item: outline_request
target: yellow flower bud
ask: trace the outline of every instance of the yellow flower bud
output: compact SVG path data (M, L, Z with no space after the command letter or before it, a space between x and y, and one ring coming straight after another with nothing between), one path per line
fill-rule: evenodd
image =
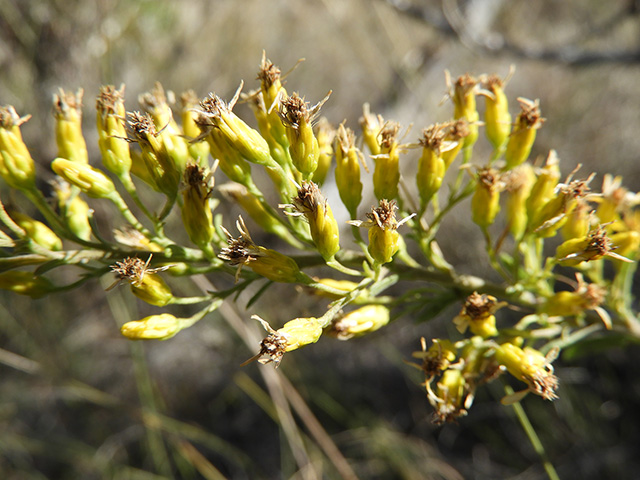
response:
M632 230L624 231L611 234L609 237L613 245L617 247L616 253L625 257L628 257L632 259L636 259L640 249L640 232Z
M370 104L366 103L363 106L363 115L359 120L363 135L364 142L367 146L372 156L380 155L381 151L381 146L378 137L384 124L383 116L377 115L370 114Z
M481 92L485 97L485 123L486 135L490 142L497 151L501 150L508 138L511 130L511 116L508 109L508 101L503 89L504 83L497 75L490 75L486 80L484 85L486 89Z
M521 111L516 118L515 124L508 141L505 153L506 169L511 169L523 163L528 158L535 139L537 130L541 127L545 119L541 117L539 106L539 100L532 101L524 98L517 98L521 105Z
M97 117L98 143L102 157L102 161L105 167L119 178L127 177L132 167L132 162L125 124L126 114L124 104L124 85L118 90L112 85L100 87L100 93L96 99Z
M316 137L318 141L319 149L318 165L313 174L312 180L319 185L323 184L330 168L334 152L333 145L336 134L335 128L331 126L327 119L325 117L321 117L317 122L316 133Z
M555 293L544 302L538 310L538 312L553 316L574 316L584 314L585 311L592 309L599 305L603 302L606 295L606 290L601 286L594 284L590 284L591 289L583 291L563 291Z
M628 216L632 208L640 203L640 193L632 193L626 188L622 186L622 177L618 176L614 177L609 174L605 174L602 183L602 195L593 199L599 203L596 212L599 221L604 224L618 220L621 214Z
M152 315L139 320L127 322L121 328L122 335L133 340L147 340L151 339L160 340L165 340L170 338L177 334L182 328L182 320L170 314L164 313L165 314Z
M182 132L174 119L169 102L174 103L174 97L173 92L169 92L169 100L160 82L156 82L152 90L139 96L138 100L143 109L151 116L155 125L159 127L157 134L171 162L178 171L182 176L190 157L187 143Z
M495 360L506 368L511 375L527 384L529 391L541 396L547 400L553 400L557 398L556 391L558 384L558 379L553 373L553 367L550 365L557 352L552 351L550 355L545 356L541 353L533 348L527 347L523 349L511 343L506 343L497 347L494 354Z
M367 214L367 221L353 221L348 223L360 227L367 227L369 242L368 250L373 259L379 264L389 263L400 248L400 236L396 229L414 215L408 217L397 223L395 216L396 202L383 199L379 203L379 208L372 207L371 212Z
M465 138L463 148L468 149L474 145L478 137L478 128L479 116L476 104L476 97L478 80L471 75L467 74L458 77L452 88L449 72L445 72L447 84L449 91L449 96L452 100L454 104L454 119L458 119L465 118L468 123L469 133Z
M505 185L505 189L507 193L506 206L506 216L510 232L515 239L520 239L525 232L528 220L527 217L526 202L529 197L532 188L535 181L535 174L533 168L530 164L526 163L519 166L510 171L506 176Z
M300 270L295 260L274 250L262 247L258 247L260 255L256 257L254 261L250 261L248 265L254 272L268 279L276 282L291 283L296 283L299 279Z
M55 135L58 148L58 157L64 158L71 161L89 164L86 143L82 134L82 102L83 90L79 89L75 94L60 89L58 94L54 94L53 99L53 110L55 121Z
M212 175L194 163L187 164L184 176L185 187L182 191L183 201L181 208L182 218L185 229L192 242L197 245L206 253L212 255L213 251L210 244L214 236L213 216L210 199L213 185L213 179Z
M419 193L421 200L421 208L424 209L432 197L440 189L444 176L446 170L446 166L442 157L441 152L446 133L446 126L442 124L436 124L429 127L423 131L423 137L419 141L423 148L421 156L419 160L416 180Z
M142 114L138 112L128 112L128 127L133 136L133 140L137 142L142 152L141 158L152 181L151 185L155 185L157 189L171 199L177 195L179 184L184 166L173 158L167 149L168 143L157 129L153 119L148 113Z
M295 212L290 214L296 216L303 215L308 220L311 236L318 251L325 260L331 260L340 249L339 240L339 228L337 222L334 217L330 206L316 185L312 182L303 182L302 186L298 191L298 195L292 199L293 204L283 205L281 207L291 207L295 209Z
M224 174L231 180L246 186L253 184L251 176L251 168L248 162L243 159L240 153L227 142L222 135L222 133L214 128L210 130L206 138L210 148L210 153L213 158L219 162L218 165ZM199 117L198 124L202 127L201 123L203 119Z
M31 272L13 270L0 273L0 289L10 291L17 294L28 296L35 299L43 296L55 290L55 286L50 280L45 277L37 275Z
M56 251L60 251L63 247L62 242L60 239L47 225L19 212L11 212L11 216L16 223L24 230L27 238L28 238L37 244L49 250Z
M541 169L532 188L526 203L527 211L527 218L532 219L537 213L553 196L556 187L560 178L559 161L555 151L551 150L546 160L545 166Z
M107 198L113 195L116 191L113 182L102 172L86 164L79 163L60 158L56 158L51 164L52 170L68 182L78 187L84 193L93 198Z
M288 150L289 144L285 127L282 122L279 115L279 105L282 97L286 97L287 93L281 82L281 70L266 58L266 52L263 51L262 59L259 71L257 76L261 83L261 90L262 98L265 108L266 120L270 127L269 131L274 140L284 148Z
M357 283L346 280L339 280L331 278L323 278L317 279L313 279L318 283L342 292L341 294L326 291L319 288L315 288L311 290L314 295L320 296L334 300L343 297L353 291L358 285ZM367 290L362 290L353 301L354 304L361 304L366 302L369 298Z
M373 176L374 194L378 200L386 199L391 200L398 198L398 186L400 178L399 163L399 155L402 147L398 144L398 135L401 127L398 123L391 121L386 123L379 133L380 145L380 153L375 158L375 167Z
M151 257L145 262L138 258L129 257L120 262L116 262L111 268L117 277L117 282L111 288L121 282L126 281L130 283L132 293L145 302L160 307L165 306L173 301L173 295L169 287L160 276L156 275L159 272L170 268L170 266L161 267L152 269L148 268Z
M334 320L328 328L328 334L335 337L340 340L346 340L373 332L388 324L390 317L390 313L387 307L380 305L369 305L358 309L347 314L336 320Z
M181 94L180 98L181 104L181 111L182 129L187 140L191 140L188 144L188 150L191 157L198 165L204 168L208 166L208 162L210 150L208 142L204 139L194 140L200 137L201 131L196 122L199 114L193 110L198 104L199 99L193 90L189 90Z
M267 142L269 147L272 158L280 165L285 172L290 172L293 166L289 150L289 144L282 121L275 110L268 112L264 101L262 91L257 91L244 96L244 100L248 102L253 111L257 121L260 133ZM276 176L271 179L275 181L277 186L283 182ZM276 173L281 175L281 171Z
M356 218L357 214L357 208L362 199L362 193L363 185L360 178L360 163L364 162L362 154L355 145L355 133L350 129L346 128L341 124L336 135L335 146L336 165L335 174L336 183L340 196L352 219Z
M387 263L391 261L394 255L398 252L399 248L398 240L399 234L395 229L389 228L384 228L376 225L371 227L368 232L369 244L368 250L375 261L381 264Z
M242 364L243 366L257 359L262 364L273 362L277 369L285 353L291 351L295 350L305 345L317 342L322 334L322 328L317 318L297 318L288 322L281 328L277 330L273 330L267 322L255 314L252 318L260 321L269 334L266 338L262 340L259 353Z
M70 184L62 179L52 182L53 187L59 208L69 229L78 237L84 240L89 240L91 236L92 232L89 220L92 215L92 211L86 202L79 196L77 191L72 192Z
M286 352L294 350L311 343L316 343L322 334L322 329L319 322L316 318L311 317L309 318L297 318L288 322L281 328L277 330L277 333L284 336L287 340Z
M68 227L77 237L87 241L90 240L92 232L89 220L92 212L89 206L80 196L76 195L65 205L65 219Z
M561 233L564 240L581 237L588 233L592 217L592 207L583 199L579 199L572 211L566 216L567 220L561 228Z
M299 97L296 92L291 96L284 96L281 101L279 108L279 114L285 127L287 138L289 142L289 150L293 164L297 170L307 178L316 170L318 164L319 154L319 144L313 132L312 123L319 113L321 106L325 103L329 96L329 94L320 102L312 107L305 103L303 98Z
M484 168L478 172L476 187L474 194L471 201L472 221L482 228L486 228L493 224L500 209L499 199L501 190L504 188L504 184L497 170L490 168Z
M293 283L298 281L300 271L298 265L292 258L269 249L256 245L251 238L241 216L236 224L241 236L235 239L223 226L223 229L228 238L228 247L221 250L219 257L224 260L229 261L231 266L238 266L236 274L236 281L238 280L242 266L246 265L251 268L254 272L268 279L276 282Z
M449 123L445 139L446 142L449 142L448 148L443 148L441 152L442 158L445 164L445 169L448 169L453 162L464 145L464 139L471 134L470 133L469 124L465 118L461 118L453 122Z
M587 196L589 191L589 184L595 175L593 173L588 179L581 181L574 181L570 182L571 174L567 180L567 183L560 184L556 187L554 196L545 203L543 207L536 211L530 219L529 226L539 237L551 237L566 223L568 216L575 208L578 202Z
M20 126L28 120L31 116L19 117L12 106L0 107L0 175L7 183L10 187L23 190L35 190L35 169L34 162L27 148L22 139Z
M114 239L120 244L135 250L150 252L162 252L164 249L155 243L152 242L141 233L129 224L126 224L122 230L114 229Z
M228 105L218 96L211 94L200 102L201 117L207 118L210 126L219 130L223 138L247 160L260 165L269 166L275 163L271 157L268 143L262 136L233 113L232 109L239 97L240 88Z

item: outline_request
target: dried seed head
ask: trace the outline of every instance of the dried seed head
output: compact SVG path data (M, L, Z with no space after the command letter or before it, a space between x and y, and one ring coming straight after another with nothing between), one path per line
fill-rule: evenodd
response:
M150 255L146 262L136 257L128 257L121 261L117 262L111 266L111 269L116 275L118 282L107 289L108 290L112 288L118 283L122 281L126 281L132 285L137 286L142 284L147 274L152 275L169 269L172 266L164 266L156 268L148 268L153 255Z
M398 135L401 129L400 124L394 121L387 121L382 128L378 134L379 140L380 145L382 149L388 151L398 140Z
M218 257L230 263L230 265L240 267L258 258L262 253L258 247L253 241L241 216L235 224L240 233L240 237L234 238L229 231L222 227L228 238L228 247L222 249L219 254ZM238 278L240 268L235 278Z
M471 320L479 320L495 313L500 308L506 304L505 302L498 302L494 296L474 292L466 299L460 314L469 316Z
M423 130L423 137L419 140L419 144L423 146L424 148L432 150L439 155L447 134L448 124L434 124Z
M321 193L316 184L312 182L303 182L302 186L298 190L298 195L292 199L293 204L280 205L281 208L292 207L296 211L289 214L296 216L304 215L309 224L311 236L319 253L327 260L332 259L340 248L339 243L339 228L331 209L330 205Z
M398 226L395 216L395 210L397 210L397 206L395 200L389 201L383 198L379 203L379 207L372 208L371 212L367 214L367 218L372 222L375 222L380 228L387 229L391 229L395 230Z
M531 100L521 97L517 99L520 104L521 110L516 119L516 129L537 129L541 127L545 120L541 115L541 112L539 106L539 99Z
M281 207L293 207L299 215L315 215L317 212L319 207L327 204L327 201L315 183L311 182L303 182L301 187L298 190L297 196L292 199L293 204L281 205Z
M227 234L229 247L222 249L218 257L224 260L229 261L231 266L238 266L236 273L236 283L238 280L242 266L246 265L256 273L269 279L276 282L292 283L298 281L299 269L297 264L293 259L274 250L256 245L252 240L241 216L236 224L241 236L235 239L223 226L223 231Z
M7 129L20 126L31 118L31 115L27 115L22 117L19 117L14 107L12 106L7 106L3 107L0 107L0 127Z
M138 101L144 111L149 113L157 119L162 117L165 123L166 122L171 120L171 113L170 104L175 103L175 94L171 91L165 92L165 91L160 82L155 82L153 89L149 92L144 93L138 96Z
M76 93L70 92L66 92L62 89L59 89L59 93L53 95L53 113L56 118L69 118L69 116L80 117L82 116L82 105L83 89L78 89Z
M279 111L280 118L285 125L297 130L304 124L308 124L313 125L319 113L321 108L328 99L331 93L330 91L326 97L315 105L311 107L304 100L304 98L299 96L295 91L291 96L284 95L280 102Z
M132 112L127 112L128 119L127 124L127 129L131 136L131 141L140 143L149 144L150 142L150 137L156 137L159 133L153 120L149 113L144 113L137 111Z
M273 85L277 86L280 82L281 74L281 70L270 61L271 60L266 59L266 55L263 51L263 55L261 63L260 68L257 75L257 79L261 81L265 87L265 89L269 89Z
M127 281L130 285L132 293L142 300L152 305L159 306L165 306L171 302L174 298L169 287L160 276L154 274L164 271L172 267L172 265L149 269L148 267L152 257L151 254L146 262L144 262L138 258L127 257L123 261L115 263L111 268L116 275L117 279L107 290L112 289L123 281Z
M494 314L498 309L506 305L506 302L498 302L495 297L488 295L475 292L466 299L460 313L452 320L458 330L463 334L468 327L473 334L481 336L485 338L497 335L496 320Z
M447 138L454 141L458 141L466 137L470 134L469 125L468 121L464 118L460 118L448 124Z
M119 89L117 89L112 85L101 86L100 89L99 94L96 99L96 109L100 117L101 115L103 122L107 115L124 115L124 100L125 86L123 83Z
M421 369L425 374L428 383L435 377L439 375L451 365L456 358L457 350L450 340L432 339L432 344L427 350L426 341L423 336L421 343L422 350L411 355L415 358L422 359Z

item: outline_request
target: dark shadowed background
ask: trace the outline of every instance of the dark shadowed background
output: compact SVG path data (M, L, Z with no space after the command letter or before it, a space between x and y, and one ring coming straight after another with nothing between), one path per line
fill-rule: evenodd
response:
M451 333L456 304L434 319L428 313L401 319L375 334L349 342L325 340L285 358L280 370L254 364L240 369L239 364L258 349L245 346L240 337L262 337L249 315L257 313L279 325L291 317L320 315L326 305L279 285L245 312L246 297L166 342L133 343L118 334L123 319L158 312L133 300L125 288L104 293L105 285L92 282L74 291L36 301L0 293L0 479L187 478L345 478L349 470L340 461L339 451L359 478L446 479L545 478L544 470L509 408L499 406L500 388L482 390L469 416L445 427L434 427L419 373L404 363L419 346L419 339ZM441 103L446 90L443 72L507 75L512 64L516 70L506 89L515 116L517 96L539 99L546 122L538 135L534 156L557 150L564 176L581 163L583 176L597 172L593 185L598 187L605 172L622 175L628 189L640 189L640 8L634 0L510 2L506 0L320 0L316 1L256 0L4 0L0 2L0 105L14 105L19 114L34 116L21 130L44 179L56 154L50 99L59 87L85 90L84 129L94 166L100 163L95 130L94 100L101 84L126 84L127 110L139 109L135 98L158 81L177 94L192 87L201 97L212 91L229 100L242 79L246 90L259 87L255 79L262 52L285 72L303 58L307 59L288 76L286 87L314 103L333 91L322 112L335 124L344 120L355 130L365 101L374 112L414 127L407 139L414 142L423 127L451 116L451 103ZM553 403L528 397L523 404L562 478L638 478L640 367L637 345L559 360L560 399ZM455 210L439 238L448 259L462 272L483 275L481 236L464 208ZM476 149L476 163L487 161L490 147L483 140ZM250 123L253 116L245 104L234 110ZM187 295L193 287L177 281L171 286ZM312 467L298 471L301 458ZM12 196L3 185L3 198Z

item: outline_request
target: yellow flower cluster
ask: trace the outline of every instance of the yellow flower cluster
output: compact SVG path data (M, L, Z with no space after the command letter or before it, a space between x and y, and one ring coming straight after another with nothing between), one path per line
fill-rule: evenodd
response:
M599 192L592 172L581 177L579 164L564 178L557 153L536 151L536 133L544 124L539 101L518 97L514 112L505 91L508 79L493 75L445 75L449 105L444 121L420 129L416 139L404 141L411 131L364 106L358 129L343 123L336 126L319 114L330 95L311 105L302 94L285 90L280 69L262 54L255 89L243 93L243 83L229 102L212 92L201 98L191 90L177 96L158 84L138 98L138 107L127 112L123 87L103 86L96 97L96 123L101 166L91 162L82 128L83 90L71 93L60 90L54 96L54 132L58 150L47 176L55 177L52 200L41 191L33 158L22 138L21 127L27 121L10 106L0 108L0 176L13 192L10 206L0 205L1 289L36 298L67 289L112 270L116 284L127 283L133 295L153 307L176 310L177 315L164 311L122 324L121 333L130 339L168 339L205 317L228 298L237 298L246 289L257 292L247 305L264 308L263 295L275 282L295 295L309 295L321 307L316 317L282 318L276 330L259 317L267 332L254 359L279 366L284 354L318 341L323 334L347 341L379 330L403 314L422 321L464 296L462 308L453 320L452 338L435 339L415 354L437 422L452 421L468 413L478 387L505 372L526 385L526 390L552 401L558 384L551 365L557 350L604 327L640 336L630 288L640 245L640 195L626 190L620 177L605 175ZM451 248L441 247L440 227L452 217L478 225L486 246L487 279L464 274L447 260ZM204 288L201 296L179 297L179 276L209 275L221 290ZM60 284L53 270L70 265L82 267L85 276L70 284ZM104 202L114 209L113 225L94 219L94 208ZM492 154L480 162L472 155L483 134ZM255 119L245 120L233 110L240 99L250 106ZM217 207L226 200L232 210L239 236L230 233L229 209ZM192 316L179 316L178 309L201 304ZM322 268L318 278L307 272ZM337 221L348 214L348 226Z

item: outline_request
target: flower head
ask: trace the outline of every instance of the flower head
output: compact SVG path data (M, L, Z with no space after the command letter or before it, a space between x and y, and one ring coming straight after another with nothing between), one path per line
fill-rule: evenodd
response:
M340 248L339 243L339 228L329 204L315 183L311 182L303 182L301 187L298 190L297 196L292 199L292 204L283 204L279 206L282 208L291 207L295 211L287 214L295 216L304 216L309 223L310 231L313 240L319 252L326 261L333 258Z
M132 293L142 300L150 304L157 306L164 306L170 303L174 297L169 287L160 276L154 275L173 267L171 265L154 268L148 268L152 257L151 254L146 262L136 257L128 257L121 261L115 263L111 268L116 275L117 279L107 290L111 289L124 281L129 282Z
M453 322L460 333L464 333L468 327L472 333L483 337L496 336L497 332L494 313L500 308L506 305L506 302L498 302L494 296L473 292L466 300L459 314L453 320Z
M496 348L495 354L495 358L498 363L506 368L509 373L518 379L524 382L528 385L528 391L536 394L547 400L553 400L557 398L556 390L558 386L558 378L553 374L554 370L551 363L557 355L557 351L551 350L546 356L537 350L529 347L522 348L510 343L505 343Z
M625 257L614 252L618 248L608 236L604 225L600 225L597 229L591 230L587 236L568 240L557 247L555 258L560 264L568 266L574 266L583 262L587 262L597 260L601 258L606 257L627 262L633 262Z
M297 318L288 322L281 328L275 331L265 320L254 314L252 318L260 322L267 331L270 334L261 341L259 353L242 364L243 366L255 360L263 364L274 362L274 367L278 367L285 353L299 348L305 345L316 342L322 334L322 328L316 318Z
M240 216L235 225L240 233L239 238L234 238L229 231L222 227L228 238L228 246L220 251L218 257L229 262L231 266L237 266L236 275L236 281L238 281L242 266L246 265L256 273L276 282L292 283L297 281L299 274L299 267L293 259L274 250L259 246L254 243L242 218Z

